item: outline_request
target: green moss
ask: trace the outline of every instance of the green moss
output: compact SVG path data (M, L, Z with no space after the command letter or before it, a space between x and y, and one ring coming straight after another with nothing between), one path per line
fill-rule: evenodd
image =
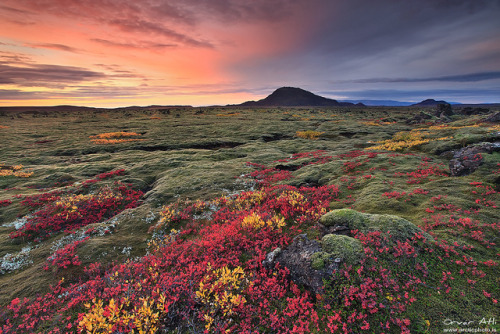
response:
M286 163L275 161L299 152L323 150L333 159L326 164L308 165L292 171L293 179L281 182L298 186L332 184L340 187L339 199L329 204L332 211L321 220L326 226L344 225L363 232L378 231L392 234L391 240L403 239L420 230L411 223L420 224L431 215L425 209L444 204L452 204L465 210L481 209L472 216L483 224L493 224L499 221L499 209L474 203L478 197L470 183L478 180L493 187L500 182L500 174L495 174L500 157L500 151L484 155L484 164L470 176L448 178L433 176L417 185L408 185L406 177L395 177L395 173L414 172L424 155L446 168L449 159L436 156L442 152L479 142L497 140L486 125L475 128L451 129L455 127L478 123L484 116L453 117L454 122L438 131L431 131L431 138L452 136L450 140L433 141L407 152L420 151L417 155L379 155L357 169L374 175L366 180L356 174L355 186L349 189L341 179L346 177L345 162L363 158L336 158L341 154L366 147L368 142L389 139L397 132L419 128L425 131L426 125L406 125L405 121L415 115L415 108L339 108L319 108L319 114L314 115L308 109L288 108L259 109L203 108L203 114L196 114L200 109L168 108L169 113L160 111L112 111L67 112L45 117L23 114L22 118L0 113L0 124L10 127L1 129L0 162L9 165L22 164L34 173L31 178L0 177L0 200L12 199L13 205L0 207L0 258L7 253L18 253L26 244L21 240L11 240L9 235L15 228L1 225L13 222L19 215L27 214L28 210L15 195L32 195L40 192L31 187L59 185L92 178L97 174L122 168L126 169L125 176L103 180L103 184L122 180L147 193L141 206L116 217L117 227L113 233L91 239L77 249L84 265L97 261L106 263L144 254L150 225L144 218L153 213L158 217L159 206L182 199L211 199L222 194L250 188L253 183L234 178L255 170L244 165L246 161L272 166L283 164L302 166L309 158L299 159ZM488 317L494 310L484 297L481 290L496 291L495 268L483 267L488 276L478 282L471 296L430 293L425 289L409 309L412 324L425 318L433 324L441 323L444 318L460 315L462 319L474 319L477 314ZM52 252L51 243L62 236L56 235L32 250L33 266L0 277L1 292L0 303L4 304L16 297L29 297L45 292L50 284L57 284L59 277L40 269ZM466 253L477 261L495 259L495 251L465 235L458 235L446 227L433 230L436 238L476 247ZM90 142L89 135L125 130L142 134L144 141L111 145L96 145ZM434 271L452 271L457 292L470 285L465 277L457 284L461 277L445 262L432 262L434 256L425 260ZM324 269L336 256L324 249L313 256L311 264L315 269ZM413 196L410 201L384 197L383 192L410 192L420 187L430 194ZM318 141L294 139L296 131L307 129L325 132ZM390 126L363 126L360 133L360 119L390 117L387 122L398 121ZM313 226L303 226L310 239L320 238L320 230ZM427 329L420 322L410 332L438 332L436 328ZM485 239L494 240L497 236L492 228L485 228ZM389 269L411 272L412 267L394 266L387 262ZM130 257L122 253L123 247L132 247ZM215 116L231 112L242 114L229 117ZM150 115L161 113L161 119L151 120ZM443 200L431 201L437 195L447 196ZM355 201L346 205L347 195ZM244 254L240 259L243 264L249 255ZM450 214L445 209L435 213ZM354 210L342 209L350 205Z
M320 270L324 268L331 259L332 255L328 253L324 252L317 252L312 255L311 260L311 267L316 270Z
M343 225L352 230L358 230L363 233L378 231L390 234L394 240L398 240L402 241L412 237L417 233L423 232L421 229L407 220L398 216L383 214L366 214L350 209L337 209L329 212L321 217L320 221L323 225L328 226ZM434 239L428 234L424 232L424 235L429 241Z
M393 215L370 215L368 225L370 230L377 230L382 232L389 233L396 240L404 241L405 240L413 237L417 233L423 232L420 228L403 218ZM432 240L433 238L425 232L424 235L428 240Z
M363 255L363 248L361 243L359 240L343 235L329 234L322 237L322 248L324 252L328 254L332 258L341 258L347 263L351 264L358 263L361 259Z
M339 209L331 211L320 218L320 221L323 225L328 226L343 225L348 227L352 230L353 229L360 229L366 227L366 219L365 215L357 211L350 209Z

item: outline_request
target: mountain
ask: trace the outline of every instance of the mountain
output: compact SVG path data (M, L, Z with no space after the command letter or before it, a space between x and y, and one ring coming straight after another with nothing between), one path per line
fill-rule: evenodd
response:
M407 102L391 100L348 100L345 102L357 103L361 103L366 106L409 106L413 104L415 102Z
M237 106L251 106L260 107L283 106L353 106L353 103L345 102L340 102L336 100L323 97L302 89L293 87L282 87L277 89L271 94L265 98L257 101L247 101Z
M427 99L425 100L415 104L410 105L413 106L436 106L439 104L449 104L448 102L441 100L437 101L433 99Z

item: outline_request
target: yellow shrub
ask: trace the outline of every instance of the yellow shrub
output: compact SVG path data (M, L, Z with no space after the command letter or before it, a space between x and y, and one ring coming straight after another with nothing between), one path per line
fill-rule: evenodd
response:
M104 133L93 136L91 136L88 138L95 139L115 139L119 138L128 137L140 136L141 135L134 132L111 132L109 133Z
M266 195L267 194L263 191L251 191L253 192L248 192L241 195L232 201L230 204L233 204L236 209L241 210L250 208L256 205L259 205L265 199Z
M362 124L369 126L380 126L382 125L378 123L373 121L368 121L364 122L359 122Z
M284 218L281 218L274 216L270 219L266 221L261 218L258 214L254 212L243 219L242 223L242 227L251 229L258 230L266 226L272 229L279 228L277 229L284 227L286 224Z
M22 165L7 166L1 163L0 164L0 177L3 176L12 176L22 178L27 178L33 175L34 174L33 172L29 172L23 171L22 170L24 166Z
M227 114L216 114L216 116L221 117L228 117L240 115L240 113L229 113Z
M134 132L111 132L109 133L104 133L93 136L88 136L94 144L114 144L128 142L137 141L141 141L145 139L133 138L128 137L136 137L141 135Z
M397 151L416 146L427 143L433 141L450 139L452 137L432 138L434 139L425 138L423 133L417 130L413 130L409 132L399 132L394 135L392 139L376 142L381 145L365 148L368 150L384 150Z
M165 308L165 297L161 296L156 301L146 298L142 298L140 306L130 307L131 303L126 297L121 303L117 303L114 299L109 300L109 305L105 306L102 300L92 299L92 305L88 303L84 305L89 311L83 317L78 326L79 330L83 333L115 333L117 328L122 327L135 327L133 332L144 333L153 333L157 331L160 314Z
M301 138L314 140L318 139L319 136L325 132L314 131L312 130L307 130L305 131L297 131L296 134L297 137Z
M475 128L480 126L476 124L475 125L463 126L449 126L445 124L443 124L441 125L431 126L427 129L430 130L436 131L443 130L456 130L466 128Z
M304 196L304 195L299 192L295 191L288 191L290 190L282 192L278 197L277 200L280 201L284 201L288 202L291 206L295 208L299 208L304 207L307 202L307 200Z
M200 282L196 293L196 297L207 309L204 315L206 331L209 331L217 315L221 314L223 318L230 318L234 313L234 309L242 304L246 303L246 299L240 294L248 284L245 273L241 267L237 267L231 270L226 266L218 269L212 270L209 263L207 269L209 272Z

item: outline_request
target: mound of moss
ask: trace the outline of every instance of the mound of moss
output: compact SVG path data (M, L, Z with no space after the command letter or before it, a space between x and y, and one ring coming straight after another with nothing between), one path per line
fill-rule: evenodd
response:
M339 209L328 212L320 218L320 223L328 227L331 226L346 226L352 230L357 229L361 230L366 228L367 215L357 211L350 209Z
M363 248L360 241L349 236L332 234L327 234L322 238L321 245L322 251L313 254L311 258L311 267L316 270L319 270L325 267L328 263L334 259L340 258L344 263L355 264L359 262L363 255Z
M357 230L365 234L369 232L378 231L392 235L391 236L391 240L397 241L395 240L403 241L412 237L417 233L422 233L429 240L433 240L432 236L424 232L418 227L406 219L393 215L381 214L383 215L362 213L351 209L339 209L337 210L333 210L324 215L320 219L320 223L328 227L345 226L352 230Z

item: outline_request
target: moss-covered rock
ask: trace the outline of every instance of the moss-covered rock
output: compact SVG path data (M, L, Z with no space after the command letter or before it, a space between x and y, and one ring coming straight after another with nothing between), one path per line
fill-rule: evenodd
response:
M324 215L320 219L320 223L326 226L334 226L338 225L347 227L351 230L357 230L365 234L369 232L378 231L392 235L391 236L391 240L396 240L403 241L412 237L417 233L422 233L429 240L433 240L432 236L424 232L418 227L406 219L394 215L378 214L366 214L350 209L340 209L336 210L333 210Z
M311 265L312 269L319 270L323 269L328 264L331 259L332 255L328 253L324 252L316 252L318 253L314 253L311 257Z
M428 234L424 232L418 227L412 223L405 219L398 216L392 215L369 215L368 230L365 232L374 231L380 231L385 233L389 233L395 240L403 241L411 238L417 233L422 232L428 240L434 239Z
M345 263L352 264L358 263L361 259L363 255L363 249L362 245L360 241L349 236L332 234L326 234L322 239L322 247L323 253L329 254L328 258L342 258Z
M332 226L341 225L349 227L351 230L358 229L366 227L366 222L367 218L364 214L354 210L350 209L340 209L331 211L324 215L320 219L320 223L326 226Z

